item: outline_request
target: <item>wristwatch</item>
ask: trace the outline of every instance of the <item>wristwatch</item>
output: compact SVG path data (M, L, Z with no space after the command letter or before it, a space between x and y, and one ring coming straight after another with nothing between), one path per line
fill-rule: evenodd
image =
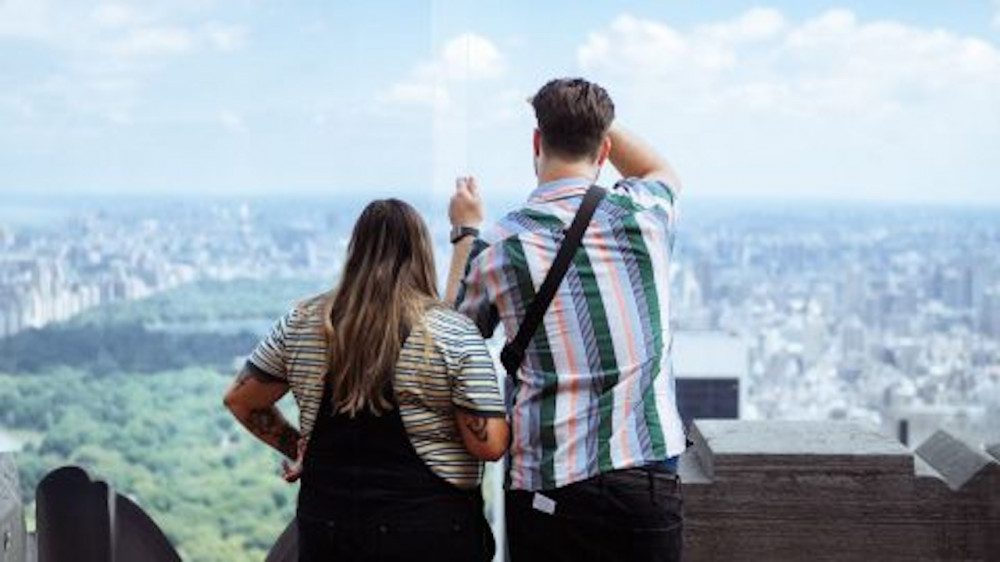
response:
M480 232L478 228L466 226L453 226L451 231L450 240L453 245L468 236L477 237Z

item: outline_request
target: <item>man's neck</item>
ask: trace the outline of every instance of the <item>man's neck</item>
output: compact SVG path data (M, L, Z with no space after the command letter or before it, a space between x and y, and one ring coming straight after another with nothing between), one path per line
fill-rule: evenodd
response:
M540 185L554 181L573 178L588 178L591 182L596 178L598 171L594 166L586 162L576 163L552 162L539 167L537 177L538 185Z

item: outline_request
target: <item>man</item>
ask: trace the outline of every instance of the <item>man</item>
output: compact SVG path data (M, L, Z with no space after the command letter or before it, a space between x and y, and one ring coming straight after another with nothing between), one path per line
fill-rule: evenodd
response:
M579 78L547 82L531 100L537 119L534 141L534 161L538 185L524 206L503 218L497 226L480 238L477 231L485 213L473 178L460 178L449 208L454 249L446 298L455 298L457 308L474 320L487 338L501 321L511 339L548 270L588 187L595 182L607 160L626 178L610 189L598 208L567 273L531 343L511 390L512 431L506 500L509 549L514 562L529 560L679 560L681 549L682 511L676 460L686 443L676 405L670 359L669 280L678 180L670 166L650 148L615 123L613 102L602 87Z

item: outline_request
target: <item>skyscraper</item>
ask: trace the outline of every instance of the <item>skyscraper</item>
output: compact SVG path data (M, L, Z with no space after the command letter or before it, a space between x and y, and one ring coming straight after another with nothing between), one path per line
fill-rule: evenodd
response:
M742 414L746 390L744 380L748 370L748 352L746 344L735 335L720 331L679 331L675 333L672 351L679 411L686 427L694 419L738 419Z

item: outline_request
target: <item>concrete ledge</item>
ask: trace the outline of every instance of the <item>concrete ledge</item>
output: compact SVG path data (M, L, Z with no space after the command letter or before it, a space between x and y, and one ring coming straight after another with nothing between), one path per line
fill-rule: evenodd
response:
M891 438L866 425L845 422L701 421L692 423L693 447L682 457L680 465L685 507L685 561L690 562L713 562L721 560L765 560L769 562L828 561L902 562L925 561L986 561L1000 559L1000 467L982 453L971 456L969 446L944 433L923 448L928 457L917 456ZM957 454L958 460L944 461Z
M1000 443L996 443L986 447L986 452L990 455L996 460L1000 463Z
M799 474L822 473L912 476L914 469L913 456L905 447L871 427L853 422L826 422L707 420L699 420L692 425L692 439L695 443L694 452L705 475L711 480L744 475L748 473L774 472Z
M942 476L952 490L958 490L964 487L980 473L991 468L996 469L997 461L976 449L945 432L939 430L926 441L916 450L916 454L931 466Z

